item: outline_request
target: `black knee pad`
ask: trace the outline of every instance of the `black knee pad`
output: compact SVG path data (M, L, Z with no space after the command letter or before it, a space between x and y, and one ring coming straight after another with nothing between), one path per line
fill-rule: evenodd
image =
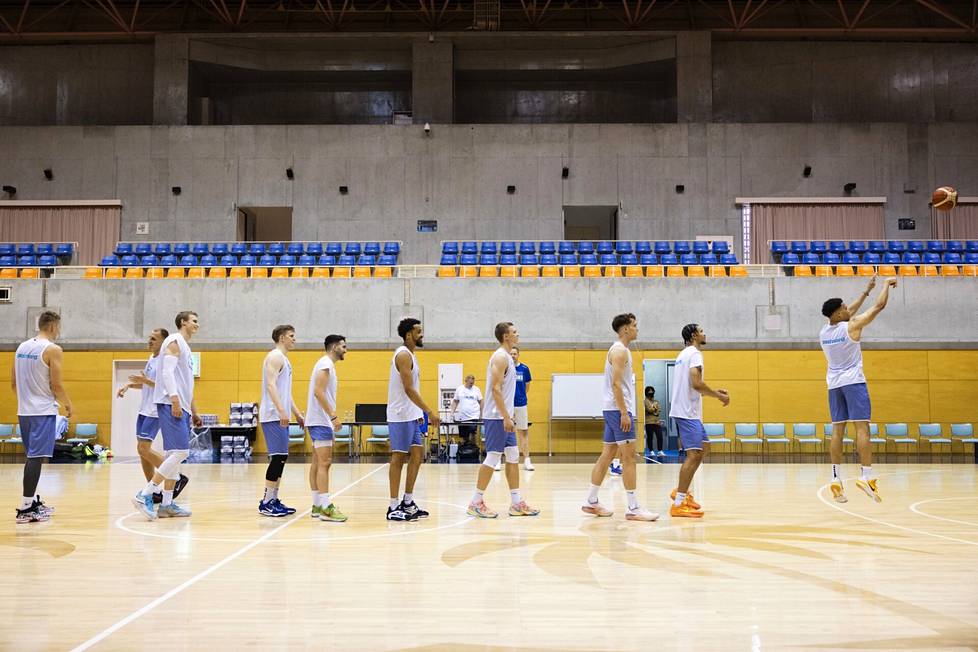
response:
M288 455L271 455L269 461L266 473L266 481L277 482L283 474Z

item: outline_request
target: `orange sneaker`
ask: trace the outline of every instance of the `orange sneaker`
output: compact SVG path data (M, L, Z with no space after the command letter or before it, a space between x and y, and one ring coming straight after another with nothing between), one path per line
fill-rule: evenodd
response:
M589 503L581 506L581 509L584 513L593 515L597 517L612 517L613 511L606 508L598 502L594 503Z
M686 503L695 510L701 510L701 505L694 500L691 493L687 493L686 498ZM670 498L674 501L678 492L678 489L674 489L670 495Z
M878 491L876 478L865 480L861 478L856 480L856 485L877 503L882 502L882 499Z
M834 501L840 503L846 503L848 500L844 492L843 486L841 481L835 480L830 485L830 487Z
M702 518L705 512L692 508L687 502L678 506L673 503L670 507L670 517L677 517Z

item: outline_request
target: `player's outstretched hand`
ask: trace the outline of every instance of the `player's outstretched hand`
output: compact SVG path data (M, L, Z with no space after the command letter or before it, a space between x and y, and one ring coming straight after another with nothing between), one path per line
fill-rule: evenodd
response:
M870 280L867 287L867 292L871 292L875 287L876 285L877 277L874 273L874 275Z
M887 285L891 288L893 288L897 287L897 279L895 278L888 278L886 281Z

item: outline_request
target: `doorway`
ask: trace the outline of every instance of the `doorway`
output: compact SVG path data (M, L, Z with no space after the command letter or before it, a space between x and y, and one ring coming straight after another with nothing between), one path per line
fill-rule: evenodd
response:
M606 241L618 240L618 206L563 206L564 232L563 236L565 240Z
M292 207L238 207L238 217L236 239L240 242L292 242Z
M644 381L640 391L644 398L645 387L652 386L655 391L655 397L658 401L660 406L660 418L663 430L663 442L667 451L678 451L678 443L669 417L671 390L675 365L675 360L647 359L643 361Z
M134 457L138 455L136 444L135 428L141 400L141 392L147 390L128 390L122 399L118 397L113 389L111 409L111 425L110 446L115 457ZM146 364L145 360L113 360L113 388L118 388L129 382L130 375L142 372ZM162 437L157 437L152 447L162 454Z

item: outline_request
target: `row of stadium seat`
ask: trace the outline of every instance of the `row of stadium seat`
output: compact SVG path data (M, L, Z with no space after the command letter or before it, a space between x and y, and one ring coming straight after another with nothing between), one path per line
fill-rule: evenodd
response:
M820 437L814 423L793 423L789 434L784 423L763 423L759 429L756 423L735 423L733 440L727 436L725 424L720 423L706 423L704 427L711 444L759 445L763 451L764 446L775 444L782 445L787 449L794 444L800 446L809 444L819 448L832 436L832 423L824 423ZM972 423L952 423L948 437L940 423L921 423L917 425L917 437L913 436L907 423L884 423L884 436L880 437L879 424L869 423L870 444L884 445L889 444L918 446L926 441L932 448L936 445L951 445L954 441L966 444L978 444ZM843 440L843 444L853 444L853 433L850 428Z
M25 267L21 269L14 267L4 267L0 269L0 279L6 280L20 278L29 279L27 278L41 278L41 269L37 267Z
M965 253L963 252L978 253L978 241L938 240L921 241L917 240L894 240L886 241L878 240L862 241L858 240L848 241L816 241L770 241L770 251L776 256L790 252L799 255L807 253L823 254L829 252L841 255L847 253L863 254L867 252L879 254L889 253L900 254L907 252L922 254L926 252L940 254L946 252Z
M288 254L277 256L266 254L259 257L248 254L238 257L228 254L219 259L210 253L199 258L190 254L178 258L174 255L167 255L158 258L154 255L138 256L131 254L120 257L113 255L102 257L101 266L108 267L120 266L127 267L237 267L251 267L255 266L270 267L280 266L284 267L347 266L393 266L397 264L397 257L393 255L383 255L377 256L364 254L357 257L350 255L335 256L323 254L318 257L310 255L295 256Z
M786 274L792 276L870 276L876 275L885 276L922 276L926 277L945 276L978 276L978 265L923 265L919 266L911 265L882 265L859 265L855 266L843 265L836 266L826 265L819 265L811 266L807 265L789 266L784 267Z
M0 256L34 256L51 255L59 257L71 257L74 252L74 243L0 243Z
M822 254L808 253L800 255L791 252L782 254L779 264L786 265L831 265L844 264L848 265L867 264L888 264L892 265L903 264L917 265L922 264L936 265L945 264L959 265L963 263L968 264L978 264L978 253L969 253L947 252L943 254L928 252L921 254L913 252L906 252L902 254L888 252L881 254L868 252L861 255L854 253L846 253L841 255L831 252Z
M55 267L67 261L54 255L39 255L41 256L27 255L16 256L10 255L0 255L0 267Z
M524 241L517 243L513 241L484 241L480 242L472 241L459 242L449 241L442 244L442 254L447 255L501 254L506 255L514 254L527 255L539 254L543 255L592 254L616 254L620 255L635 254L640 255L654 253L658 255L672 253L678 255L694 253L699 254L713 253L717 255L730 253L727 241L716 241L712 243L704 241L609 241L600 241L596 243L588 241L562 241L556 244L552 241Z
M394 266L312 267L264 267L260 266L248 267L179 267L113 267L89 267L85 269L84 278L89 279L164 279L208 279L271 278L394 278Z
M658 255L651 253L641 255L627 254L619 256L615 254L584 254L580 256L573 254L563 254L559 256L552 254L537 255L533 254L504 254L500 256L493 254L463 254L459 256L452 254L441 254L440 265L532 265L666 265L738 265L737 257L732 254L722 254L718 256L712 253L701 254L686 254L679 256L672 254Z
M527 266L462 265L457 267L452 265L441 265L436 273L439 278L474 278L494 278L498 277L511 278L519 277L526 278L554 278L558 277L573 278L619 277L638 278L727 277L748 277L748 272L745 266L736 265L728 267L720 265L705 267L697 264L686 267L678 265L671 266L611 265L559 266L555 265Z
M151 254L159 256L175 255L179 256L188 255L203 256L207 255L222 256L226 255L239 256L250 255L254 256L271 255L275 256L288 255L297 256L306 255L317 256L325 254L336 256L343 255L358 256L362 254L377 256L381 255L398 256L400 252L400 242L386 242L382 245L378 242L329 242L325 243L311 242L257 243L238 242L233 243L129 243L119 242L113 253L117 256L132 255L143 256Z

